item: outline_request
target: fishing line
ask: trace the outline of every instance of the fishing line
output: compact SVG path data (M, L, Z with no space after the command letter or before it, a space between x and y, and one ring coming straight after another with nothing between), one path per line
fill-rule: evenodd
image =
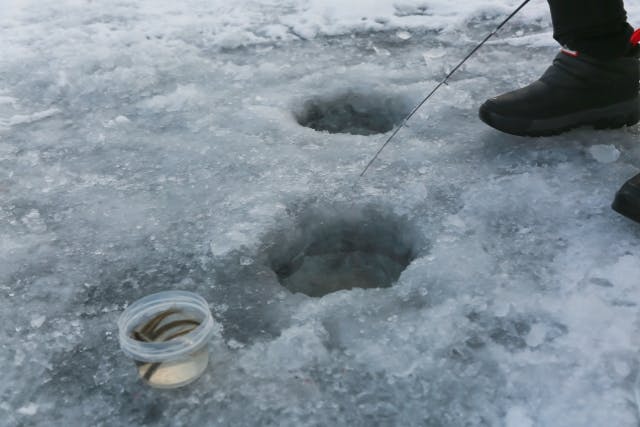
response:
M412 110L396 128L383 145L379 149L374 156L369 162L359 176L363 177L382 152L398 133L421 107L444 85L446 85L448 81L459 68L469 59L492 37L518 13L530 2L530 0L526 0L520 5L514 11L476 46L467 54L465 58L450 71L443 80L439 82L427 96Z

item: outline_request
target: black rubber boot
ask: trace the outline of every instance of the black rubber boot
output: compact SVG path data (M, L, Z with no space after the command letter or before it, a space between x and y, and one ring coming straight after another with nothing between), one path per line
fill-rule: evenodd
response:
M635 221L640 222L640 173L625 183L616 194L612 207L617 212Z
M640 64L635 55L606 60L593 58L563 49L555 59L552 65L539 80L523 88L490 99L481 106L479 113L481 120L490 126L507 133L524 136L546 136L555 135L580 126L591 126L597 129L614 128L636 124L640 119L639 95Z

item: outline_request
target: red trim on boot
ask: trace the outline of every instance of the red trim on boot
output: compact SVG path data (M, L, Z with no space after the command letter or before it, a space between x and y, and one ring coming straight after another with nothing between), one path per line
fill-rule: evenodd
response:
M630 43L634 46L638 46L640 43L640 29L637 29L632 35L630 39Z
M579 52L571 50L567 48L563 47L562 49L561 47L561 52L569 56L573 57L577 57L579 56Z

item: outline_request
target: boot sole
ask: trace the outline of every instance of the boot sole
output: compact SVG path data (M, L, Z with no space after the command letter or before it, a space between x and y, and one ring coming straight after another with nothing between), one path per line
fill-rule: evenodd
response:
M612 205L612 209L622 215L630 219L640 223L640 189L626 182L618 192L617 192Z
M557 135L575 128L583 126L590 126L596 129L611 129L634 125L640 121L640 97L631 100L601 108L592 109L548 119L532 119L508 117L492 112L483 104L479 111L479 117L486 124L500 131L514 135L536 137Z

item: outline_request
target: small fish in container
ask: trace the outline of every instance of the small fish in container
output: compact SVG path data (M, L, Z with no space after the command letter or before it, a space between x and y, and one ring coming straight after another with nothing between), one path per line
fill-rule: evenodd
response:
M198 379L207 367L209 358L209 342L215 327L207 302L196 294L185 291L166 291L147 296L133 303L123 312L118 321L119 339L122 350L136 362L138 373L141 378L152 387L168 389L184 386Z

